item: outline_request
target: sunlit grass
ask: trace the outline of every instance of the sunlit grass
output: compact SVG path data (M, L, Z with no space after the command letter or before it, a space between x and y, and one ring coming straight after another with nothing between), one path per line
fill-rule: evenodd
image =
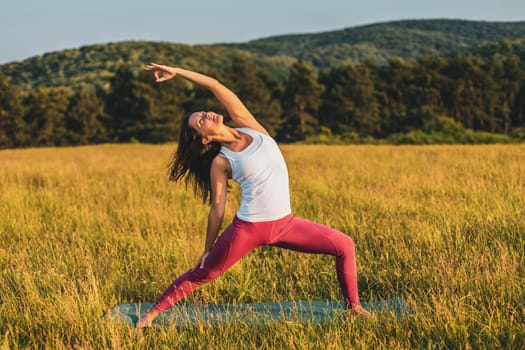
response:
M174 146L106 145L75 148L12 150L0 152L0 284L0 343L3 348L187 348L249 349L450 348L523 348L525 344L525 291L525 145L395 147L391 146L282 146L289 168L294 214L335 227L353 236L357 247L361 300L376 300L396 296L403 297L414 309L416 314L400 319L386 313L372 320L331 321L321 324L299 323L267 323L251 326L238 322L213 326L207 325L139 331L103 318L104 312L119 302L152 302L175 277L194 264L204 245L207 208L181 184L168 183L163 169ZM341 300L331 257L301 254L269 247L254 251L219 279L195 292L188 300L206 303L227 303L290 300ZM238 204L239 188L232 186L224 225L232 219Z

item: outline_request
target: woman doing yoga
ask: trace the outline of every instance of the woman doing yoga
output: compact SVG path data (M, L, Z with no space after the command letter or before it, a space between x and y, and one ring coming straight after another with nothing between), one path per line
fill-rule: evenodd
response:
M185 118L182 124L178 146L169 166L169 178L173 181L184 179L194 186L195 193L210 203L204 251L195 266L184 273L169 286L149 310L144 313L137 324L138 328L149 326L157 315L188 295L202 284L212 281L253 249L267 245L309 253L327 254L335 256L337 276L347 308L351 314L366 316L370 313L361 306L358 293L356 257L354 243L350 237L332 228L294 216L291 212L287 166L278 146L274 140L234 93L214 78L189 70L151 63L144 68L154 73L157 82L165 81L178 76L210 90L225 108L237 128L232 128L224 124L222 115L207 111L197 111ZM219 237L219 232L225 211L227 188L227 182L230 178L239 183L241 190L240 206L233 221Z

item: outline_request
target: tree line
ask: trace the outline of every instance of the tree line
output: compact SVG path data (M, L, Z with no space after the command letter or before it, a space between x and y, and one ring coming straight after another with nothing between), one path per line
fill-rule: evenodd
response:
M416 60L389 59L383 66L366 60L359 64L343 64L318 71L305 61L298 60L291 66L287 79L281 83L273 81L270 75L244 56L235 56L230 66L221 71L207 71L203 72L216 77L238 94L252 112L279 142L373 142L379 140L414 142L414 137L433 136L419 143L436 140L436 133L445 136L464 132L479 133L485 141L487 133L505 135L493 140L525 139L525 68L517 55L482 58L465 55L447 56L428 54ZM11 83L7 77L0 75L0 148L43 146L83 145L111 142L139 142L158 143L176 141L183 116L198 110L213 110L226 113L209 92L184 81L175 79L158 85L148 72L133 74L131 68L123 64L115 72L106 90L88 84L75 89L68 87L43 87L22 89Z

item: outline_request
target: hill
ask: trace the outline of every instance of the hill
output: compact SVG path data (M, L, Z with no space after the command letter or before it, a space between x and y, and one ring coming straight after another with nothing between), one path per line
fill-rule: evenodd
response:
M430 51L434 51L438 53L448 53L471 45L503 40L521 38L525 37L525 22L491 22L439 19L437 20L407 20L374 24L315 34L288 35L271 37L252 41L247 43L230 45L231 47L267 55L284 55L302 59L311 63L317 67L327 67L343 62L359 62L368 57L377 63L384 63L390 57L395 56L407 59L414 59Z
M13 62L0 66L0 72L11 78L12 83L24 88L46 86L62 86L66 85L74 88L85 84L89 84L105 88L109 79L121 64L125 64L135 73L141 71L145 63L152 62L172 62L188 68L216 74L220 76L221 68L231 63L232 58L236 55L244 55L255 62L262 68L278 79L284 79L288 69L294 60L290 57L283 57L276 55L271 57L260 54L219 45L204 45L194 46L162 42L132 41L84 46L77 49L69 49L32 57L20 62Z
M380 23L320 33L277 36L255 40L240 44L186 45L164 42L124 42L93 45L53 52L0 66L0 72L9 77L13 83L24 88L44 86L69 86L74 88L88 83L102 88L107 86L108 79L114 74L119 64L125 63L135 72L140 71L144 63L152 61L161 62L171 62L193 69L206 72L212 72L219 77L224 67L229 64L235 55L243 55L254 61L258 66L265 70L277 81L284 80L292 63L299 58L311 63L316 68L330 67L337 64L351 62L356 63L368 58L381 65L394 56L412 60L430 51L441 53L449 53L458 50L468 53L471 45L476 46L471 52L478 54L509 46L506 44L492 44L491 48L484 50L484 44L507 40L518 40L525 37L525 22L490 22L440 19L441 20L410 20Z

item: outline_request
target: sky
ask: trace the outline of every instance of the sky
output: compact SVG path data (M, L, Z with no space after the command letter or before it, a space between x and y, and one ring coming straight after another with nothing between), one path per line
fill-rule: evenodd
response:
M442 18L493 21L525 21L525 0L326 0L140 0L3 0L0 6L0 64L20 60L49 52L95 44L135 40L160 41L184 44L209 44L231 42L242 42L277 35L324 32L380 22L405 19L429 19Z

